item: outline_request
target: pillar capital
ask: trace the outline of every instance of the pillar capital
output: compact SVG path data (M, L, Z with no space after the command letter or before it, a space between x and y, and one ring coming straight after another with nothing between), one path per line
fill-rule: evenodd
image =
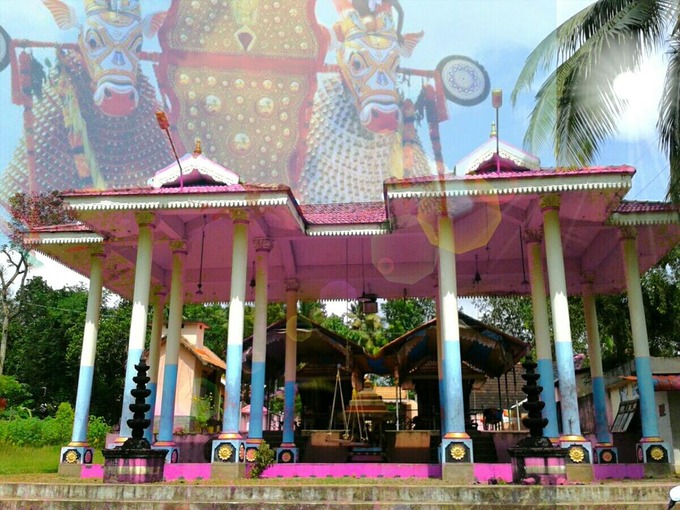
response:
M295 278L286 278L284 282L285 284L286 291L298 291L300 287L299 279Z
M90 254L92 258L100 258L105 259L106 255L103 244L99 244L91 246L90 250Z
M581 273L581 284L584 286L592 286L595 280L595 273L590 271L585 271Z
M234 209L230 211L231 218L234 224L248 224L250 221L249 216L247 211L243 209Z
M254 238L253 242L256 252L263 252L261 251L269 252L273 249L274 241L269 238Z
M150 211L141 211L135 213L135 218L139 227L147 226L151 228L155 228L155 214Z
M524 231L523 235L525 243L529 244L534 243L541 243L543 239L543 231L540 229L529 229Z
M187 245L186 241L182 240L172 240L174 241L170 241L169 245L171 250L174 254L182 254L186 255L187 253Z
M624 226L619 229L620 233L620 236L622 240L635 240L637 237L637 230L635 227L629 226Z
M540 198L540 206L542 213L550 210L559 210L561 203L561 198L559 194L549 194L547 195L542 195Z

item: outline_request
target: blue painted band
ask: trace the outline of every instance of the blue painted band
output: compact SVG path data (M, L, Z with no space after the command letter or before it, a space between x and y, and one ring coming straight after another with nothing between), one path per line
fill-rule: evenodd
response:
M295 411L294 407L295 403L295 381L286 381L284 387L284 413L283 436L282 443L294 443L294 415Z
M555 342L555 350L558 372L561 411L562 415L562 433L565 435L574 435L581 436L580 420L579 416L577 394L573 356L573 350L572 343L568 341Z
M157 393L157 384L154 382L148 382L147 387L151 392L148 398L147 397L147 402L150 406L150 410L144 415L146 419L150 420L150 425L144 431L144 438L151 443L155 442L153 439L153 435L155 416L155 409Z
M444 379L443 383L444 389L445 406L446 410L444 422L445 429L442 434L453 432L465 432L465 421L463 397L462 372L460 345L458 341L445 339L442 343L444 352L444 375Z
M263 416L264 396L265 374L265 361L253 361L252 365L251 386L251 400L250 407L251 411L248 437L252 439L261 439L263 434Z
M545 437L552 438L559 438L559 432L554 385L555 378L552 361L549 359L537 359L537 371L540 377L538 383L543 388L541 392L541 399L545 404L542 413L543 417L548 419L548 423L544 430Z
M638 390L640 401L640 407L642 426L642 433L643 437L659 437L659 430L656 409L653 378L650 359L649 357L636 357L635 361Z
M87 430L89 418L89 413L92 389L94 366L80 366L74 421L72 436L72 442L86 442L87 438Z
M175 402L177 381L177 375L178 369L177 365L172 364L170 365L166 364L164 369L163 386L163 390L161 404L160 424L159 428L158 441L173 441L173 433Z
M225 391L226 393L226 400L223 421L223 432L238 432L240 423L240 414L241 376L242 353L243 349L242 343L236 343L234 344L228 344L226 354L227 354L226 363L227 366Z
M606 395L604 378L602 376L592 377L593 398L594 402L595 422L595 431L598 443L608 443L612 442L612 437L608 429L607 414Z
M138 374L133 366L139 363L143 350L141 349L130 349L128 352L128 356L126 365L125 380L120 427L120 436L128 438L131 437L131 429L127 424L127 420L132 418L132 411L130 411L129 406L135 401L130 392L136 385L132 379Z

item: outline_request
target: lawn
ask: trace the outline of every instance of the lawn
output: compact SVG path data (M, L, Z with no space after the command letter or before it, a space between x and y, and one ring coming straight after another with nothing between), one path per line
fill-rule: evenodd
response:
M3 443L0 447L0 475L32 474L45 473L57 473L61 448L60 446L49 446L36 448L32 447L20 447ZM103 463L103 458L101 451L95 450L94 463Z

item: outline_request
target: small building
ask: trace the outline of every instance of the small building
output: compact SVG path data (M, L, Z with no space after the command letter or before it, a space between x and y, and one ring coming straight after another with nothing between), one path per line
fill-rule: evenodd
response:
M174 430L181 429L185 431L192 431L204 427L208 420L219 419L221 406L224 396L224 385L222 381L226 370L225 361L204 344L204 334L208 326L199 322L187 322L182 325L179 356L177 367L177 387L175 399ZM160 422L166 351L166 333L164 330L160 350L160 356L157 392L154 415L156 424Z

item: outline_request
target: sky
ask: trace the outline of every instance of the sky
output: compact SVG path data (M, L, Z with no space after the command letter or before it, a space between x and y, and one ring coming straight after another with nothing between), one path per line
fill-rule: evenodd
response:
M533 101L533 92L522 94L515 108L510 103L510 95L523 64L532 49L560 23L589 4L591 0L400 0L405 11L403 33L424 31L425 35L409 60L402 60L402 66L432 71L443 58L452 55L463 55L478 61L489 74L492 89L503 89L504 103L499 112L499 137L506 142L521 148ZM663 79L664 62L661 53L651 56L638 73L621 77L618 90L629 99L630 107L619 123L620 133L606 144L594 164L608 165L629 164L637 168L632 189L626 198L640 200L660 200L664 199L668 177L668 164L658 149L655 123ZM468 108L448 102L449 120L440 125L445 163L449 169L488 138L495 115L490 98L478 105ZM15 39L73 42L78 34L76 30L60 31L40 0L0 0L0 25ZM0 73L0 172L4 171L21 136L22 124L21 108L10 103L10 68ZM330 0L317 0L316 15L321 23L330 24L337 18ZM59 278L65 271L54 269L54 264L48 263L39 268L53 286L64 280L70 283L72 277ZM166 9L172 0L142 0L143 14ZM412 79L404 92L415 99L421 87L421 79ZM535 154L541 158L542 166L552 166L553 160L549 152ZM145 41L144 49L151 52L159 49L156 41ZM428 138L421 134L425 147L429 150ZM74 6L81 8L82 1L71 0ZM208 3L220 0L195 0Z

